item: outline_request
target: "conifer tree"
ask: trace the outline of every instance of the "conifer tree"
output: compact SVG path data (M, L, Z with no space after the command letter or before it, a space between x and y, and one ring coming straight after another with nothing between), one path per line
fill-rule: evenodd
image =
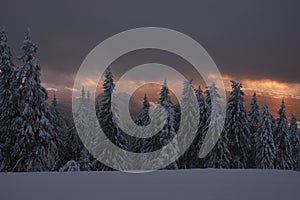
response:
M112 108L111 104L112 100L112 96L115 86L112 73L110 67L108 67L105 72L105 79L103 85L104 92L100 95L102 95L100 101L98 105L99 105L97 109L97 116L100 122L101 127L104 132L108 134L112 137L117 130L116 129L115 123L112 112Z
M292 156L293 155L291 143L291 139L290 134L288 128L288 122L286 116L284 98L282 101L280 110L278 111L279 117L278 121L277 122L277 127L275 136L276 138L277 151L276 156L276 163L275 165L276 169L293 169L294 165L293 159Z
M25 39L22 48L24 54L19 58L23 61L22 72L19 78L23 82L19 88L21 105L20 128L17 133L14 149L14 156L18 159L13 169L16 171L45 171L52 170L56 167L57 157L56 134L52 124L51 123L51 114L50 109L46 101L48 97L46 89L41 86L40 75L40 65L38 64L38 60L35 56L37 49L36 43L32 42L29 30L25 35Z
M196 92L196 96L198 101L199 117L199 121L198 130L195 138L191 146L191 161L190 168L196 168L198 167L203 168L204 166L204 159L200 159L198 155L199 155L200 149L202 145L205 136L205 132L204 129L207 119L208 115L207 114L208 105L206 103L205 96L204 98L203 92L200 86L198 86L198 89L194 92Z
M165 110L167 114L167 118L165 124L162 129L159 133L160 137L159 138L159 142L158 142L161 148L161 152L163 156L163 158L159 158L162 159L170 159L168 158L175 159L178 155L179 151L178 142L175 138L172 143L172 147L169 152L165 145L169 144L176 134L175 125L175 113L174 106L171 100L171 98L169 94L169 90L167 86L167 82L165 81L164 81L160 94L159 103ZM178 169L178 165L177 161L172 162L167 168L174 169ZM157 163L161 162L158 158Z
M58 157L56 165L57 165L56 168L59 168L63 166L68 160L66 155L68 151L69 146L68 143L68 134L67 129L68 129L67 125L65 121L61 115L57 108L58 103L55 92L52 99L52 105L51 109L52 115L52 119L51 124L52 124L55 131L56 134L57 132L57 141L56 145L58 150Z
M144 98L142 104L143 104L142 111L139 115L137 120L136 123L140 126L147 126L150 122L149 112L150 108L150 104L148 100L147 96L145 93Z
M208 86L207 86L205 91L204 92L205 96L206 112L205 111L206 115L206 119L208 119L211 113L211 101L210 90L209 92L210 87ZM206 121L205 124L210 122Z
M295 115L292 115L291 123L289 129L289 131L291 138L292 147L293 151L294 169L300 169L300 132L298 128L297 120Z
M248 122L247 114L244 102L244 93L241 89L243 84L232 81L232 88L231 95L228 101L227 106L227 116L225 124L225 128L229 141L229 148L232 158L232 168L246 168L248 160L248 155L250 148L250 143L249 139L250 133Z
M255 139L256 143L255 148L256 146L256 167L258 168L269 169L273 169L274 165L276 149L274 141L272 126L272 121L270 113L268 108L267 105L263 105L262 108L262 112L258 126L258 127Z
M209 168L230 168L231 160L232 159L227 145L228 141L225 130L221 134L221 135L211 152L208 154L207 159L205 159L204 167Z
M95 121L90 118L91 117L92 107L93 105L90 99L90 95L89 91L85 93L85 89L86 88L82 87L80 100L79 98L78 102L78 106L77 109L75 113L75 118L77 126L75 127L82 133L81 137L80 138L76 130L72 134L72 136L69 140L71 141L69 145L73 153L73 159L78 162L79 162L81 166L84 165L84 170L88 170L91 168L87 168L87 166L91 166L92 158L92 157L89 153L84 145L84 144L90 146L88 147L93 148L94 146L93 142L94 136L92 132L90 132L94 130L90 127L94 126L93 122Z
M12 56L9 46L7 44L8 39L7 34L5 27L0 27L0 171L11 171L14 162L14 158L11 156L12 152L12 146L14 142L14 135L12 132L13 127L11 122L13 118L14 118L16 114L15 110L17 109L18 105L15 104L14 97L14 90L12 82L14 80L13 75L13 67L14 65L11 58Z
M79 161L80 159L81 154L82 150L84 147L81 140L78 135L77 131L75 127L75 124L72 123L70 126L71 127L67 132L67 136L66 147L67 147L65 150L65 161L73 160L75 161Z
M248 116L249 120L250 138L251 147L249 159L249 166L253 168L255 168L255 153L256 145L255 140L256 136L255 135L257 132L258 126L260 119L259 107L257 103L256 93L254 92L251 104L251 109L249 112Z
M206 124L207 119L208 117L207 112L208 106L206 102L205 98L203 94L203 92L200 85L196 91L196 95L198 102L200 118L199 123L199 129L198 131L203 133L199 133L201 139L205 138L204 137L203 129Z
M205 167L214 168L229 168L231 159L231 155L230 155L227 142L228 142L227 136L223 129L222 121L222 117L220 101L221 97L218 92L218 88L216 86L214 82L212 85L207 87L209 92L207 92L209 100L210 108L210 114L207 119L204 127L202 132L208 133L209 127L211 130L209 137L205 144L200 145L205 149L206 149L208 145L213 147L212 151L203 159L204 165ZM212 104L216 110L212 112L211 108ZM219 132L222 135L215 134ZM203 143L204 137L201 142Z
M142 104L142 110L138 116L135 122L137 125L141 126L145 126L149 125L151 120L149 115L150 109L150 104L148 100L147 96L145 93L144 98ZM136 137L132 141L132 148L133 148L135 152L143 152L147 149L152 148L151 144L152 145L153 145L149 139L141 139ZM138 130L137 130L132 127L130 129L134 135L136 135Z
M183 127L183 130L186 130L185 134L183 138L183 141L179 141L181 142L185 145L188 144L188 138L192 136L190 136L191 132L193 132L195 127L198 127L198 124L193 124L193 122L189 119L191 119L197 116L197 111L198 107L199 106L195 107L194 106L196 102L193 101L193 97L195 94L194 87L193 89L192 81L185 81L182 95L181 106L182 111L186 114L182 115L183 118L181 119L184 123L180 125ZM179 160L180 164L180 168L188 169L191 168L194 163L196 163L197 157L194 152L197 151L197 146L193 146L192 143L189 148L187 150Z
M129 143L123 132L119 129L118 124L119 119L118 118L118 105L112 105L112 95L115 95L114 98L118 98L118 96L113 93L115 85L112 72L110 67L108 67L105 72L105 79L103 85L104 92L101 94L101 98L99 103L96 109L97 117L103 132L106 134L107 138L103 138L104 140L108 139L121 148L125 150L129 148ZM101 158L106 159L113 158L114 162L114 168L126 168L126 157L113 151L113 149L104 149L104 152L102 148L99 153L103 157ZM110 168L100 163L96 162L94 166L97 170L110 170ZM116 115L113 115L113 111L114 113Z

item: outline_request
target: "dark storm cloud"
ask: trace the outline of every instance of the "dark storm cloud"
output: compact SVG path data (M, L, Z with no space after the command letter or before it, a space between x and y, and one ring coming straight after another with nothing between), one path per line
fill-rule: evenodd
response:
M72 82L71 75L75 74L81 63L90 50L103 40L112 35L131 28L146 26L155 26L175 29L192 37L203 45L215 61L222 73L241 78L255 79L266 78L289 82L299 82L300 68L300 28L299 24L300 14L300 1L215 1L182 1L178 0L166 1L160 0L140 1L119 0L115 1L37 1L0 1L0 24L6 25L14 55L21 54L19 47L22 43L22 36L27 27L31 28L33 39L39 44L39 56L43 72L43 80L48 83L64 84L70 86Z

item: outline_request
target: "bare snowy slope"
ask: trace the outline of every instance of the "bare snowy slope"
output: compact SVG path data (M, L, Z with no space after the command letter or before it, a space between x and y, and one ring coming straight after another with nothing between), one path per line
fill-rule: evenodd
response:
M67 173L5 173L0 174L0 200L75 200L106 199L155 200L159 199L174 200L178 199L182 200L197 199L210 200L208 199L237 200L296 200L300 199L300 173L292 171L260 170L224 170L204 169L202 170L158 171L149 173L139 174L133 174L118 172L89 172Z

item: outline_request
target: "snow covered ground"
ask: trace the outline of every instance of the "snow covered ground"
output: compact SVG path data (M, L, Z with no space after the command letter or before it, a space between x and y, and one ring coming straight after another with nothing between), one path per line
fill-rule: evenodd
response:
M226 170L203 169L199 170L161 171L139 174L134 174L119 172L96 172L54 173L4 173L0 174L0 200L81 200L98 199L102 200L111 199L134 199L145 200L170 199L174 200L178 199L183 200L196 199L211 200L209 199L236 200L234 199L242 200L299 200L300 198L300 173L292 171L260 170Z

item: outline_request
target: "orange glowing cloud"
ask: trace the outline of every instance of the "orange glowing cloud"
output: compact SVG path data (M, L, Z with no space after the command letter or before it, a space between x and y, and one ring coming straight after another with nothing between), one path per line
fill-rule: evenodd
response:
M242 79L240 80L236 80L242 82L243 86L243 90L247 93L251 93L255 91L256 92L264 96L271 96L275 98L281 98L286 97L300 99L300 84L298 83L287 83L269 79L254 80L246 79ZM234 80L236 79L226 75L224 77L223 75L224 82L226 89L230 91L231 90L230 85L230 80Z

